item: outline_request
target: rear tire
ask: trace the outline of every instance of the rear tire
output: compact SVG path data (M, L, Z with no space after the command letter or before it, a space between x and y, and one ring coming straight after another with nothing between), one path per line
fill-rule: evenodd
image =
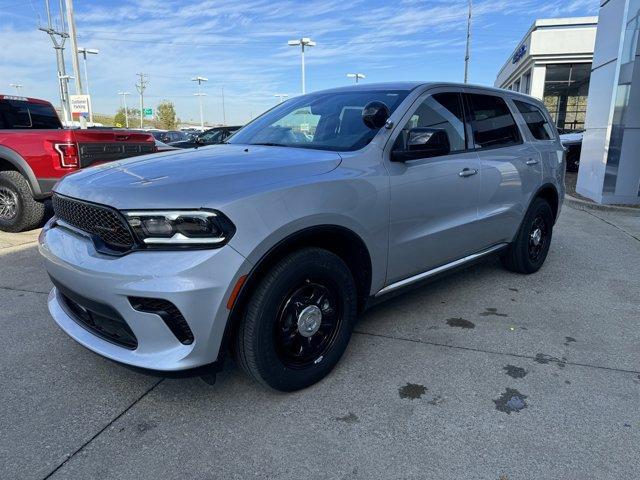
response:
M528 274L534 273L540 269L547 256L551 242L554 222L553 212L548 202L541 198L536 198L527 212L515 239L501 258L503 266L509 270L514 272Z
M34 199L28 183L24 177L17 171L4 171L0 173L0 230L8 232L19 232L36 228L41 225L45 217L45 204Z
M318 248L305 248L283 258L269 271L252 294L235 338L235 354L239 364L249 375L261 383L280 391L293 391L305 388L319 381L331 371L344 353L350 339L357 310L357 294L354 280L349 269L341 258L328 251Z

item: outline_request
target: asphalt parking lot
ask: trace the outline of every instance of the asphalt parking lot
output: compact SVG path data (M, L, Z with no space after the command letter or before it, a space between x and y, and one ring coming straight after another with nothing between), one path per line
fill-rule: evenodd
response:
M165 478L196 479L256 478L571 479L637 478L640 467L640 348L640 210L619 213L564 207L545 267L535 276L521 276L504 271L496 260L476 266L381 304L363 317L342 362L328 378L303 392L285 394L269 391L251 382L230 362L213 387L198 379L161 380L134 373L92 354L65 336L49 317L45 303L50 286L36 250L37 231L16 235L0 234L0 405L0 479L148 479Z

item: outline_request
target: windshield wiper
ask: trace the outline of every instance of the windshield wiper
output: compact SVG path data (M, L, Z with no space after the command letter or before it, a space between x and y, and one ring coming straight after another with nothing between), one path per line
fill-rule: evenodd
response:
M262 143L251 143L250 145L270 146L276 146L285 147L289 145L277 143L271 142L264 142Z

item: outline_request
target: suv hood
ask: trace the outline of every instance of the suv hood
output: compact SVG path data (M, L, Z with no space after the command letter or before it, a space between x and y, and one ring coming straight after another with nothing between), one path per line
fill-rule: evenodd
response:
M340 165L341 157L336 152L280 147L224 144L190 150L149 155L110 163L83 170L67 176L54 187L54 191L61 194L122 209L219 207L237 198L255 193L266 186L327 173Z

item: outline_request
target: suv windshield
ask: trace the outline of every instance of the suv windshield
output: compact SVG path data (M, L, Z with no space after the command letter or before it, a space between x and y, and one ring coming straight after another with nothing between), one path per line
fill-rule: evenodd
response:
M239 131L230 138L228 144L269 145L340 151L353 151L366 146L373 138L378 130L369 129L361 119L362 110L367 103L374 101L384 102L392 113L410 92L406 90L392 91L357 91L311 94L290 100L272 109Z

